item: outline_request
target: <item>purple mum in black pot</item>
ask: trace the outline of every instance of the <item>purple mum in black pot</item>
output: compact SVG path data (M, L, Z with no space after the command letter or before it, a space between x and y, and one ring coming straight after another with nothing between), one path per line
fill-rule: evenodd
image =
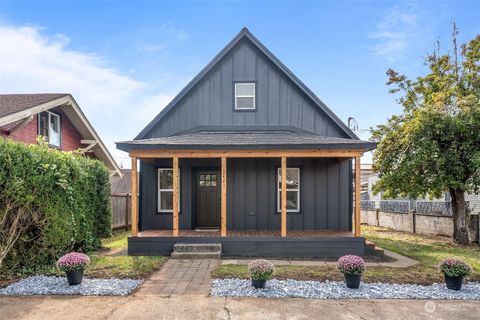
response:
M343 273L345 277L345 281L348 288L357 289L359 288L361 281L361 277L366 268L365 261L361 257L353 255L346 255L341 257L338 261L337 267L339 271Z
M444 273L446 285L448 289L455 290L460 290L462 286L464 277L468 276L471 272L471 267L467 264L461 260L451 257L442 261L440 268L443 273Z
M57 263L57 267L61 270L65 272L67 277L68 283L71 285L77 285L81 283L83 279L83 272L85 268L90 262L90 260L88 256L82 253L75 252L71 252L66 254L59 259Z
M248 264L248 268L251 274L252 284L256 289L264 288L267 280L271 279L275 271L275 267L270 261L262 259L252 261Z

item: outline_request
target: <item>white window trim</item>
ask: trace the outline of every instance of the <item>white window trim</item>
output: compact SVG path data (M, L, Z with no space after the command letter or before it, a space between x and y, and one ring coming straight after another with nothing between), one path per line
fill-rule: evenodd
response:
M301 196L300 187L301 183L301 179L300 174L301 176L300 168L298 167L287 167L287 171L289 169L293 169L297 170L298 174L298 184L297 188L287 188L287 192L292 191L297 192L297 208L295 209L288 209L287 207L287 212L300 212ZM276 182L277 186L277 212L281 212L281 202L280 204L281 196L280 178L281 172L281 168L277 168L277 178Z
M256 83L254 82L239 82L235 83L235 110L256 110ZM237 86L239 85L253 85L253 95L238 95L237 92ZM237 98L253 98L253 108L241 108L237 106Z
M55 113L48 111L43 111L48 114L47 120L47 124L46 122L48 134L48 144L52 146L59 147L61 147L62 138L61 121L61 116ZM52 116L57 118L58 119L58 123L59 133L58 132L59 138L59 143L58 145L51 143L50 138L51 140L52 135L51 130L51 118ZM38 128L39 130L37 131L40 131L40 128Z
M157 171L157 182L158 186L157 193L157 212L173 212L173 208L171 209L161 209L161 196L162 192L172 192L173 194L173 187L172 185L172 189L160 189L160 180L161 174L160 176L160 171L165 170L173 171L173 168L158 168ZM178 210L180 213L180 202L181 204L180 197L180 193L179 191L178 202ZM179 183L178 185L180 190L180 180L181 182L180 175L180 169L179 171L179 175L178 175Z
M48 122L48 132L49 144L52 145L59 147L61 146L61 119L60 115L47 111L49 115ZM58 119L58 131L59 129L58 136L58 145L54 144L51 143L50 139L52 138L51 129L51 118L53 117Z

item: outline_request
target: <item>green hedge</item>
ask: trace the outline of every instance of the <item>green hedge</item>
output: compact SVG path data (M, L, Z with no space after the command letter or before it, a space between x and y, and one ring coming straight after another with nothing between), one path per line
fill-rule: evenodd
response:
M14 269L33 268L53 263L61 255L72 250L87 252L99 247L101 237L111 235L111 206L109 198L110 190L109 173L102 162L72 153L68 153L48 148L42 143L38 145L27 145L0 138L0 219L5 216L7 206L15 209L9 211L6 221L0 227L5 231L11 218L21 210L33 213L41 217L40 222L28 227L21 235L3 262L2 268Z

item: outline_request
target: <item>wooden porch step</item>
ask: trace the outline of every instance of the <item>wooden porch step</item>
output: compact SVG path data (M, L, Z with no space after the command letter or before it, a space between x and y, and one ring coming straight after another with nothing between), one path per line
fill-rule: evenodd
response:
M222 248L221 243L175 243L174 246L174 250L171 255L171 258L182 259L219 259L221 256Z

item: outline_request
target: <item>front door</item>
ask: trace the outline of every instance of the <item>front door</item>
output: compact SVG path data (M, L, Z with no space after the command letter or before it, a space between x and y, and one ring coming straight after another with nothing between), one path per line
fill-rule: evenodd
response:
M196 175L196 186L195 207L196 227L201 228L220 228L220 194L219 190L220 180L220 175L219 171L199 171Z

